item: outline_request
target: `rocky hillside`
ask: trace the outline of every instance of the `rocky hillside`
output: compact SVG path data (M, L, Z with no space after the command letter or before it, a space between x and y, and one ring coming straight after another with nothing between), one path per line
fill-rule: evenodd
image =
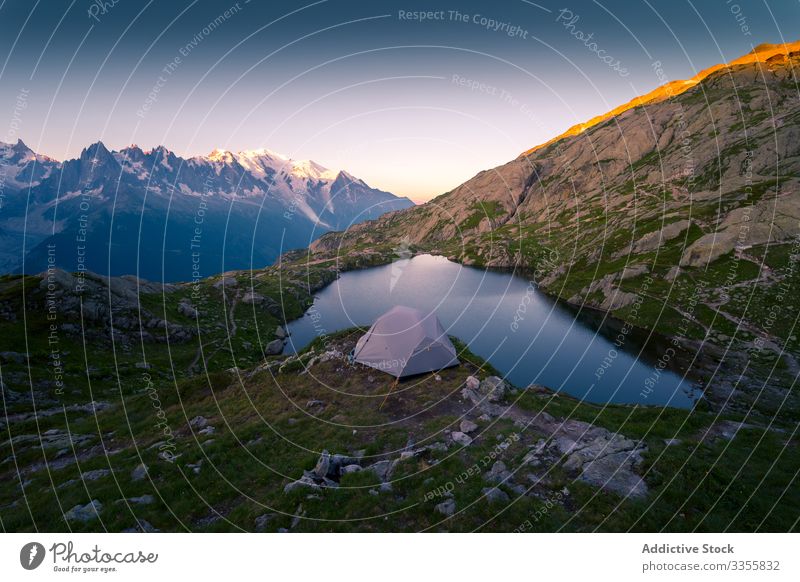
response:
M147 279L163 281L187 281L234 269L270 265L280 253L293 248L304 248L321 233L347 228L351 224L380 216L383 212L414 206L411 201L374 188L344 171L329 170L312 161L297 161L264 149L236 153L218 150L205 157L182 158L162 146L146 151L135 145L112 152L99 142L84 149L79 158L60 162L38 155L20 141L16 145L0 144L0 180L2 195L0 219L0 272L38 273L52 263L69 271L86 271L114 275L134 274Z
M541 289L578 307L603 310L637 326L679 338L681 343L717 359L704 373L712 401L775 412L790 402L796 411L799 404L787 390L799 369L800 345L794 326L800 307L795 290L800 278L796 264L800 226L800 110L796 72L800 63L800 42L784 45L765 45L727 65L715 65L687 82L673 81L641 98L567 131L563 136L528 151L503 166L481 172L466 183L420 207L386 215L379 220L323 237L311 247L320 255L359 253L388 254L402 240L410 241L417 250L440 253L466 264L519 269L536 280ZM735 377L746 368L760 397L730 401Z

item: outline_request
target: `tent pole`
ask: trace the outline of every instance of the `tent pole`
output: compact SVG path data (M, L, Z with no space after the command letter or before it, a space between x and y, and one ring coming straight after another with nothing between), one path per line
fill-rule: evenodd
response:
M392 384L389 391L386 395L384 399L379 407L379 410L381 410L388 399L388 398L391 393L397 386L399 382L399 378L396 378L394 382Z

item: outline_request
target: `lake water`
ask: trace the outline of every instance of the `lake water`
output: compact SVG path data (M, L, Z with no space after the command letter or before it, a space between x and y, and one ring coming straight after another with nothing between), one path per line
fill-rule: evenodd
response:
M458 336L475 353L487 360L515 385L522 386L537 383L594 403L624 403L691 407L699 392L689 379L668 370L655 371L656 354L640 353L641 347L628 340L625 350L619 348L611 341L617 335L605 324L592 323L541 293L528 281L512 274L465 267L441 257L422 255L367 270L344 272L339 279L318 293L312 306L303 317L289 324L290 339L285 351L292 352L301 349L318 336L354 326L369 326L379 316L395 305L407 305L438 316L449 335Z

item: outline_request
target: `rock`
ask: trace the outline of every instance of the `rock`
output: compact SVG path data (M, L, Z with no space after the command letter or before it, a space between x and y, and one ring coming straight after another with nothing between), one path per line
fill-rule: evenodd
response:
M152 504L155 500L153 496L149 494L146 494L141 496L128 498L127 501L134 504L141 505Z
M139 369L149 370L152 369L152 365L146 362L136 362L135 365L136 368Z
M680 275L681 271L680 266L676 265L671 267L668 273L664 277L666 281L671 282L673 281Z
M81 479L85 481L94 481L102 478L110 474L110 470L106 469L99 469L83 472L81 475Z
M246 292L242 298L242 302L246 304L255 305L259 305L265 302L266 298L258 293L252 292Z
M103 508L102 502L93 499L91 502L85 505L76 505L64 514L64 518L68 521L74 521L87 522L99 517L99 513Z
M147 476L148 472L148 467L143 463L141 463L132 471L131 476L132 481L138 481L142 480Z
M199 313L195 307L188 301L185 300L180 302L176 310L181 314L187 317L194 319L198 317Z
M465 382L465 388L472 390L478 390L480 385L480 381L474 376L468 376Z
M265 531L269 523L276 515L272 513L267 513L256 517L255 522L255 530L259 532Z
M630 452L622 452L600 457L584 465L580 478L581 481L612 491L622 496L637 498L645 497L648 492L647 486L640 476L634 473L631 469L635 463Z
M366 468L366 470L369 470L375 473L382 482L386 481L390 478L393 471L395 467L395 461L383 460L376 463Z
M472 438L462 432L454 431L451 435L452 440L458 444L464 446L468 446L474 442Z
M194 428L203 428L208 426L208 421L205 417L201 416L197 416L190 420L190 426Z
M306 489L319 490L320 486L316 484L313 480L305 476L298 480L288 483L284 488L284 493L286 494L296 490L302 489Z
M480 394L486 397L489 402L496 402L502 400L505 396L508 386L504 380L496 376L489 376L481 382L478 389Z
M775 197L765 196L753 204L746 204L730 211L717 227L715 231L703 235L685 250L680 260L680 266L697 267L704 267L709 263L738 248L754 246L791 240L800 232L800 224L797 220L799 203L797 196L781 196Z
M276 339L269 342L266 346L264 352L266 356L278 355L282 353L284 348L284 344L282 340Z
M238 282L235 278L231 277L223 276L216 282L212 285L216 289L221 289L234 288L238 287Z
M454 499L450 498L440 503L435 506L435 511L443 515L448 516L453 515L456 509L456 504Z
M675 438L674 438L670 438L668 439L664 439L663 443L667 446L676 446L681 444L683 440Z
M666 225L660 230L650 232L644 235L632 245L615 254L615 258L630 254L641 254L653 251L678 236L690 226L690 221L686 219L675 222Z
M319 407L324 407L325 403L324 402L320 400L312 399L307 402L306 406L307 410L308 408Z
M474 431L478 428L478 425L470 420L465 419L461 421L459 428L461 432L466 434L470 433Z
M483 495L489 503L499 503L501 502L506 503L510 501L509 496L503 491L495 487L481 489L483 494Z
M484 480L498 484L511 480L512 474L507 468L505 464L501 461L496 461L493 465L490 471L483 475Z
M649 267L644 264L636 264L634 265L626 265L620 277L620 280L627 280L636 278L649 272Z
M287 338L287 332L282 326L278 325L275 330L275 337L282 340Z
M295 511L290 525L290 529L294 529L299 524L301 520L305 515L302 504L300 504Z
M580 470L584 464L584 460L581 456L577 454L573 454L567 459L563 465L564 470L568 472L575 472Z
M340 472L343 475L354 473L358 472L362 470L361 466L357 464L352 464L341 467Z
M330 453L325 449L321 454L312 472L317 478L322 479L328 476L331 472L331 458Z

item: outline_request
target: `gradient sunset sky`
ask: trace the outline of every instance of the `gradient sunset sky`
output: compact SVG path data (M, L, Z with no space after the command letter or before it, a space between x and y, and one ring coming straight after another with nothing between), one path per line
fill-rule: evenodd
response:
M483 169L499 165L571 126L660 85L652 64L660 60L669 79L684 79L713 64L734 59L762 43L789 42L800 38L800 1L568 1L418 2L322 0L317 2L181 1L0 0L0 141L19 137L35 150L58 159L76 157L86 145L101 139L112 150L134 143L146 148L162 144L182 156L205 155L216 147L235 151L265 147L298 159L313 159L331 168L345 169L375 186L420 201L444 193ZM433 10L435 18L419 22L409 13ZM578 39L576 30L593 37L588 41ZM16 115L18 132L9 129Z

